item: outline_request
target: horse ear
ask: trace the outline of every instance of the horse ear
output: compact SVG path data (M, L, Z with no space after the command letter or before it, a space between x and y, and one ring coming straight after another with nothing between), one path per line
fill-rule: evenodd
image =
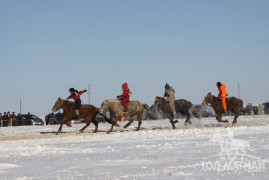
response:
M60 97L57 99L60 100Z

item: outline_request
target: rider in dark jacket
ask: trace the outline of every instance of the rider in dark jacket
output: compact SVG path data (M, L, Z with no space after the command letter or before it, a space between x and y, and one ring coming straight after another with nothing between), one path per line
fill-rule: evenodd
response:
M80 117L79 116L79 109L81 105L81 101L80 97L83 93L87 92L87 90L79 91L78 91L73 88L71 88L69 89L70 95L71 96L67 97L67 101L68 100L72 98L75 102L75 110L76 118Z

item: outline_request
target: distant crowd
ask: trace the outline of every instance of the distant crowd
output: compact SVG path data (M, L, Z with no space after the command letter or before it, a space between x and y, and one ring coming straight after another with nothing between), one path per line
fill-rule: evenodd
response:
M24 118L23 120L20 114L20 113L16 115L15 112L10 113L9 110L8 112L0 113L0 127L16 126L31 125L31 121L32 115L31 116L30 112L25 116L25 120Z

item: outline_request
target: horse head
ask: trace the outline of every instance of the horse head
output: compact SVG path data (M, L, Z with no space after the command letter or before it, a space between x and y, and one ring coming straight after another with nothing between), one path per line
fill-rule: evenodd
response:
M106 100L102 102L101 106L98 111L100 114L103 114L108 110L109 106L109 102L110 101Z
M161 107L161 106L163 102L164 101L165 101L162 97L158 96L155 98L154 105L156 108L156 109L160 107Z
M52 109L53 112L56 112L63 107L63 105L68 101L64 100L63 100L59 97L55 103Z
M208 105L211 101L213 96L210 91L205 97L202 103L202 105Z

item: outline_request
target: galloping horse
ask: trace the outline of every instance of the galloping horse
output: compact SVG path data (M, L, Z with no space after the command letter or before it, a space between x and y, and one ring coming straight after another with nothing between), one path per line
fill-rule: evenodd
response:
M60 98L58 98L58 99L55 103L52 109L53 112L55 112L62 108L63 110L64 115L64 119L61 123L60 128L59 126L58 132L61 132L63 124L69 124L70 122L73 118L75 114L75 103L67 100L63 100ZM82 105L79 110L80 112L79 119L86 119L86 125L80 130L78 131L82 133L90 124L92 122L95 126L94 134L95 133L98 131L98 122L95 121L95 118L98 113L98 108L95 107L95 106L88 104L86 105ZM105 119L110 123L111 123L106 117ZM118 125L114 123L114 125L118 126Z
M110 113L110 121L115 122L116 122L122 117L126 117L130 116L130 121L123 127L126 128L131 124L134 122L134 116L137 115L138 122L138 126L136 130L138 132L142 123L142 115L144 110L148 108L143 104L138 101L130 101L128 104L129 109L127 112L123 112L124 110L124 109L120 100L115 99L113 100L106 100L102 102L101 107L100 107L98 112L101 114L103 114L107 111L111 112ZM110 130L109 128L108 133L112 132L114 124L112 124Z
M225 113L223 109L221 100L217 97L211 94L211 92L209 92L205 97L202 103L204 105L206 105L211 104L216 114L216 118L218 122L228 123L230 121L226 120L222 120L222 114ZM230 97L226 99L227 105L227 110L233 112L235 115L234 120L232 124L233 125L235 125L237 122L237 118L239 117L241 108L243 107L243 102L242 100L235 97Z
M191 115L191 114L197 118L200 119L200 118L199 114L195 112L192 108L192 104L191 102L184 99L179 99L174 101L175 105L176 112L181 114L187 116L187 118L185 122L185 125L186 127L187 123L192 124L190 119ZM163 98L158 96L155 98L154 105L157 108L161 108L162 110L165 114L168 119L169 119L173 129L176 129L175 124L178 123L178 120L173 121L173 115L172 108L171 110L169 103Z

